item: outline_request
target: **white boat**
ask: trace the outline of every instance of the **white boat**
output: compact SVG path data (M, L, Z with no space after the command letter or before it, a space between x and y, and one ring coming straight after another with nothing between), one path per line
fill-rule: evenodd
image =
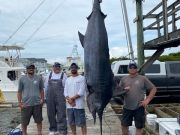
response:
M18 81L21 75L24 74L25 69L23 65L24 64L19 63L20 51L24 48L17 46L0 46L0 51L8 53L8 56L1 56L0 59L0 88L2 92L5 97L6 102L17 102L17 95L18 85ZM14 50L15 52L13 52ZM15 55L13 54L15 53Z

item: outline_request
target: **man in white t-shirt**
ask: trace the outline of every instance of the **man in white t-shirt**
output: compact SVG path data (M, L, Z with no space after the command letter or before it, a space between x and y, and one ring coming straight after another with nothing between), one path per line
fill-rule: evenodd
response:
M86 125L85 110L84 108L85 98L86 85L84 76L79 75L78 72L79 67L78 66L76 63L72 63L70 67L71 72L72 76L67 79L65 83L64 94L64 95L66 99L67 110L68 122L72 131L72 134L75 135L76 135L76 126L81 127L82 133L82 135L86 135L87 133Z

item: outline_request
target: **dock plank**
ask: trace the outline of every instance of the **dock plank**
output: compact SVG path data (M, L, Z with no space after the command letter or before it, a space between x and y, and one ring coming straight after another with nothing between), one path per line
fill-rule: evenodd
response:
M106 109L106 112L104 112L103 121L103 135L121 135L121 132L120 121L118 117L112 109L110 105L111 104L109 104ZM100 135L100 130L99 121L97 118L95 126L94 124L94 120L92 118L91 114L89 112L87 107L84 109L86 110L87 120L87 135ZM49 127L46 108L46 105L44 105L43 108L43 135L48 135L49 131ZM28 127L28 135L37 135L37 129L36 124L35 124L33 119L31 119L31 121ZM77 135L81 135L81 131L79 127L77 129ZM71 135L71 132L69 126L68 129L68 135Z

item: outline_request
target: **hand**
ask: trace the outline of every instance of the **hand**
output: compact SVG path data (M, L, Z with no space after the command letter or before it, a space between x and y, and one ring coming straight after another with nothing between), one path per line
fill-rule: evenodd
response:
M68 98L67 101L72 107L76 106L75 101L75 99L73 98Z
M41 99L40 102L41 105L45 104L44 103L44 99Z
M18 105L20 108L21 110L24 106L22 102L21 102L19 102Z
M130 86L128 86L123 89L129 91L130 90Z
M140 106L144 106L142 107L146 108L150 101L147 99L144 100L140 102Z

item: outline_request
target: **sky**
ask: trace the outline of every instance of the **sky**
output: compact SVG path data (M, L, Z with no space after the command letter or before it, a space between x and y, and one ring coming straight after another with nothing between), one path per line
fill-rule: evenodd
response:
M16 44L19 45L24 46L25 49L21 51L21 57L26 58L32 57L39 58L43 58L47 59L49 63L56 61L65 62L67 56L71 56L74 44L78 46L78 51L79 55L83 58L83 49L79 41L78 32L79 31L84 34L86 31L88 21L87 21L86 17L91 13L93 0L0 0L0 44L5 45L12 45ZM127 56L128 52L126 36L124 27L123 23L123 19L121 5L120 0L103 0L101 7L103 13L107 15L105 22L106 27L108 35L110 57L114 57ZM127 9L132 41L135 56L137 55L136 24L137 23L133 23L133 20L136 16L136 5L135 0L126 0ZM143 3L143 10L144 14L151 10L156 5L162 0L145 0ZM144 31L144 37L145 41L147 41L157 37L157 31ZM175 48L166 49L163 54L167 54L179 51L180 47ZM153 51L145 51L145 56L149 56L153 54ZM36 9L37 9L35 13L30 17L29 17L28 21L24 22L32 13ZM144 21L144 26L147 26L151 21ZM168 3L169 4L176 0L169 0ZM14 32L19 28L19 29L16 33ZM40 5L38 9L36 8ZM20 28L18 27L22 25ZM13 36L11 35L15 33Z

